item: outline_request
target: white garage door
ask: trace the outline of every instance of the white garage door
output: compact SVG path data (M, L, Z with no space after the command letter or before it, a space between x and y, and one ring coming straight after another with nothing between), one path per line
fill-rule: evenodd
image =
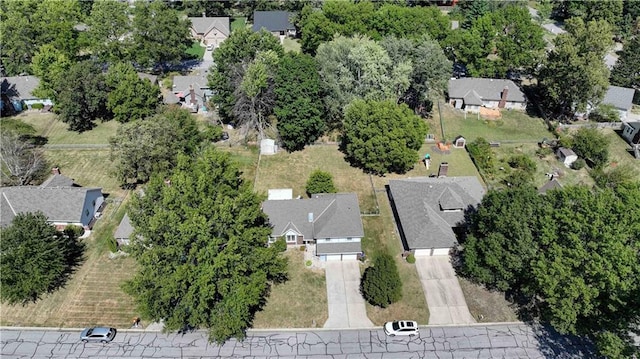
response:
M341 256L343 261L350 260L357 260L357 255L355 254L349 255L345 254Z
M327 261L341 261L341 255L337 254L339 255L326 255Z
M434 256L443 255L448 255L450 251L450 248L434 248L433 250L433 254Z
M430 256L431 254L431 249L416 249L414 253L415 256Z

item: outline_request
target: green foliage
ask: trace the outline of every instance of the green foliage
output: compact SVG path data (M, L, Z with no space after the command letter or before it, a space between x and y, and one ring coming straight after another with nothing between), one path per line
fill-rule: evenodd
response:
M511 168L518 169L522 170L529 173L534 173L536 170L536 163L531 158L526 155L521 154L511 156L508 160L508 163Z
M343 116L344 108L355 99L380 100L397 100L409 88L409 78L412 68L408 59L400 63L394 63L382 46L367 37L357 36L350 38L338 36L329 42L321 44L317 51L316 59L318 63L322 89L325 94L324 100L330 123L334 125L339 124Z
M86 20L88 28L86 32L89 43L88 46L94 56L103 61L109 63L116 63L130 59L131 44L125 40L132 29L132 25L129 16L129 5L125 2L105 0L93 1L90 14Z
M582 127L573 135L573 144L572 148L578 156L590 161L593 163L593 167L597 168L601 168L608 163L609 152L608 148L610 140L596 128L590 128Z
M123 123L146 118L156 113L157 108L160 104L160 91L159 87L153 84L147 79L141 79L131 64L127 63L118 63L111 67L106 75L106 83L110 89L107 99L107 107L113 114L113 118L119 122Z
M107 238L107 244L108 248L112 253L116 253L118 250L118 245L117 241L114 237L110 236L108 237Z
M415 255L412 253L411 253L406 257L406 261L411 264L414 264L416 261Z
M315 59L308 55L288 52L281 58L275 82L276 101L274 111L277 118L277 128L282 146L289 151L302 150L307 144L311 144L319 138L326 129L326 125L322 117L323 109L321 100L320 80L318 73L318 67Z
M271 246L278 252L282 252L286 251L287 247L287 244L285 238L282 236L281 235Z
M30 302L36 302L43 294L52 292L64 285L76 267L81 262L85 245L77 240L76 232L72 229L66 230L62 233L57 231L54 226L49 224L46 217L41 213L20 213L15 217L10 225L0 230L0 269L2 273L0 279L2 287L0 298L4 303L25 305Z
M600 104L594 111L589 114L589 119L593 120L597 122L620 122L620 114L614 106L610 104Z
M595 335L595 342L598 349L598 353L603 357L610 359L621 359L632 358L633 352L634 351L628 340L626 340L618 334L610 331L604 331Z
M287 264L276 248L267 246L267 239L271 231L268 219L261 209L262 199L253 192L251 184L243 181L240 171L227 154L209 147L196 158L180 157L169 179L171 184L165 184L166 177L155 175L145 188L145 194L132 199L129 213L136 233L141 236L131 244L131 253L137 261L139 270L125 286L125 291L133 296L142 316L154 321L163 320L166 330L175 331L187 327L208 328L210 341L221 343L232 337L244 339L246 329L251 325L255 312L265 304L271 283L285 280Z
M70 68L72 64L68 57L61 51L49 44L45 44L38 49L33 58L31 65L32 70L34 75L38 77L40 81L38 86L33 92L41 98L49 98L56 102L56 95L55 86Z
M334 185L332 175L328 172L323 171L318 169L314 171L310 174L309 178L306 184L306 192L309 197L313 194L332 193L336 193L337 191Z
M628 165L619 165L607 171L601 168L596 168L589 172L592 178L593 178L596 185L601 188L616 188L622 185L631 183L637 180L640 176L634 168Z
M622 52L619 53L619 57L611 73L611 83L617 86L640 89L640 72L638 69L638 65L640 62L640 36L635 36L625 43Z
M160 173L168 171L175 166L178 153L192 154L198 149L203 138L198 130L196 121L188 111L180 109L167 109L162 113L143 121L136 121L124 124L118 128L116 136L110 139L111 155L112 160L116 162L115 167L115 175L122 186L134 183L143 183L149 180L154 173Z
M226 121L231 121L233 109L237 102L237 98L234 90L238 88L243 79L246 66L253 61L258 52L265 52L271 50L275 52L278 58L282 56L284 51L277 38L267 31L253 32L249 29L241 29L232 33L213 53L214 65L209 76L209 84L214 92L213 101L219 108L220 116Z
M577 159L577 160L572 163L571 167L575 170L579 170L585 167L586 166L586 162L584 159L580 158Z
M493 174L495 171L495 155L491 149L489 142L485 139L481 137L477 137L473 142L467 144L466 148L473 160L477 167L483 171L489 174Z
M39 110L44 108L44 104L40 103L35 103L31 105L30 104L31 109L35 109Z
M545 92L545 107L552 112L563 115L571 115L575 112L585 112L589 103L598 103L603 99L605 92L609 85L609 71L602 59L613 44L611 26L603 21L590 21L586 23L579 18L568 19L565 26L568 33L559 34L554 41L554 47L540 73L540 80Z
M389 172L404 173L412 168L418 160L418 151L422 145L427 132L427 124L404 104L397 105L394 101L387 101L355 100L345 110L344 130L340 149L345 153L346 158L351 164L360 168L367 172L382 175Z
M223 130L221 126L215 125L207 124L204 131L202 135L203 139L209 141L216 142L222 139L222 136Z
M364 298L368 302L373 305L385 308L398 301L402 298L402 282L395 261L392 256L386 253L381 253L376 256L373 261L373 266L369 267L365 270L361 280L361 291Z
M636 278L640 277L640 263L638 259L637 233L640 228L640 182L624 183L615 188L593 190L583 186L567 187L546 192L543 197L532 187L490 190L484 198L476 213L469 216L469 228L462 255L464 273L482 284L509 292L530 310L529 314L549 322L561 333L586 334L597 337L604 331L609 331L623 339L628 337L629 326L640 318L640 286ZM599 342L614 354L623 343L607 333Z
M60 116L61 120L69 125L69 129L73 131L82 132L92 129L95 125L95 121L99 120L104 121L109 120L112 116L107 107L107 103L108 87L100 67L97 63L90 61L85 61L73 64L65 75L60 77L56 85L57 99L56 108Z

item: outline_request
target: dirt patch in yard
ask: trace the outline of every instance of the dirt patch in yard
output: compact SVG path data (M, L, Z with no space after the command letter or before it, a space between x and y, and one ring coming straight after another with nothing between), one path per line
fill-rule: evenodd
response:
M515 306L504 298L504 293L500 292L489 291L482 286L471 282L464 278L458 277L459 282L463 292L469 311L478 323L499 322L509 322L520 321L515 311Z

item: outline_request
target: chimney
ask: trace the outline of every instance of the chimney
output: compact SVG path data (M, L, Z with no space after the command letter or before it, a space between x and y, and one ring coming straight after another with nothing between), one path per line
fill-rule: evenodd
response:
M193 106L197 105L197 99L196 101L195 91L192 85L190 85L190 102Z
M53 167L51 171L53 175L60 175L61 173L59 169L59 167Z
M506 85L503 90L501 95L501 99L498 105L499 108L504 108L506 104L508 93L508 88Z
M438 177L447 177L448 171L448 162L441 162L439 166L438 175Z

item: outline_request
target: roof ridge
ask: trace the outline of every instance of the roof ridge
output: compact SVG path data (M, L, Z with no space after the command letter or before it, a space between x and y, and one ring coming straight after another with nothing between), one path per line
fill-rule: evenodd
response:
M6 194L3 190L2 195L9 206L14 216L17 215L17 214L9 199L6 196Z

